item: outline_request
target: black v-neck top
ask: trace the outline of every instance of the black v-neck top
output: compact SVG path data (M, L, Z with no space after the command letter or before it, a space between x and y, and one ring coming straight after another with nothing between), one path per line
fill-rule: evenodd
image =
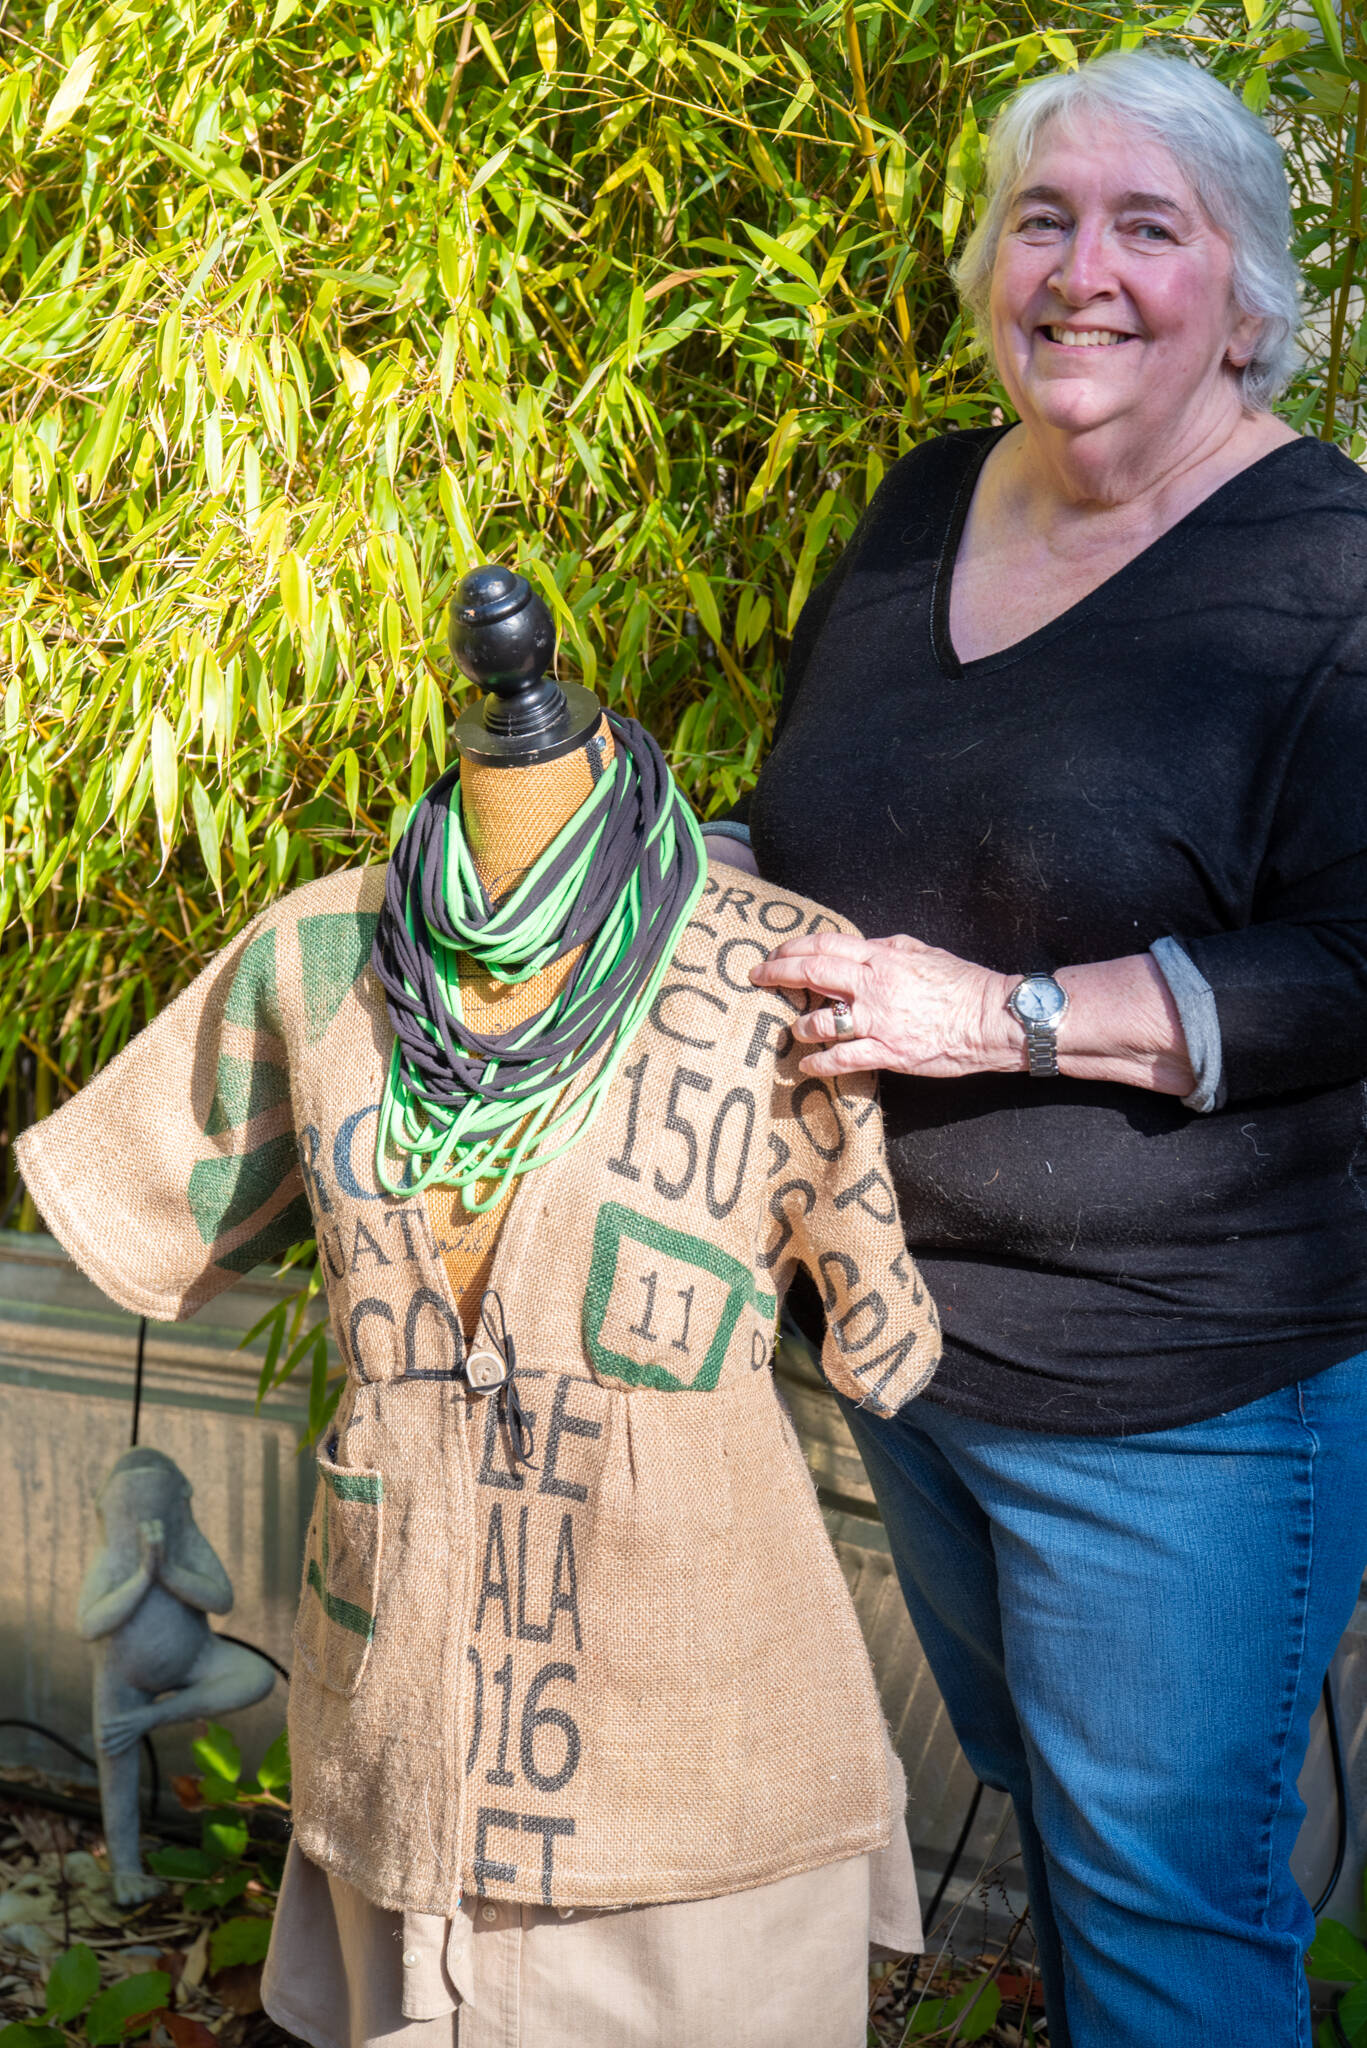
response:
M884 1076L889 1156L908 1236L941 1308L946 1356L929 1396L960 1413L1076 1435L1153 1430L1225 1411L1367 1348L1367 480L1342 453L1309 439L1282 446L1224 485L1089 596L1012 647L966 664L955 658L947 623L951 571L975 476L996 432L954 434L921 446L890 471L850 545L800 616L776 736L748 810L754 849L765 878L823 900L873 934L904 932L1005 973L1141 953L1164 934L1177 937L1213 990L1222 1033L1226 1104L1207 1116L1140 1088L1000 1074L950 1081Z

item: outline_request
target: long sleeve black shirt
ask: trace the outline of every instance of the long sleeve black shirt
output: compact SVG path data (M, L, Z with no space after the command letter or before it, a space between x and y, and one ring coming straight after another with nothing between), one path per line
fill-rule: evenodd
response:
M1164 934L1177 937L1215 993L1223 1042L1225 1103L1206 1116L1138 1087L993 1074L951 1081L884 1075L889 1160L909 1238L941 1308L946 1355L929 1397L970 1416L1077 1434L1149 1431L1222 1412L1367 1348L1367 481L1343 454L1309 439L1281 447L1223 486L1087 598L1003 652L961 664L948 637L949 579L974 482L994 432L955 434L920 447L890 471L852 542L800 616L774 745L749 806L753 845L763 875L829 903L873 936L903 931L1001 972L1043 971L1140 952Z

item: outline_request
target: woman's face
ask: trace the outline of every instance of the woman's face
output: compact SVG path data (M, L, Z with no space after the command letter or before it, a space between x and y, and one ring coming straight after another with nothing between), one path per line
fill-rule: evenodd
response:
M992 336L1001 378L1022 420L1078 435L1111 429L1107 438L1159 437L1199 430L1222 411L1239 412L1238 390L1230 369L1251 356L1259 324L1237 310L1232 297L1230 246L1206 217L1175 159L1163 146L1133 130L1106 122L1081 141L1061 125L1045 132L1013 195L993 269L990 302Z

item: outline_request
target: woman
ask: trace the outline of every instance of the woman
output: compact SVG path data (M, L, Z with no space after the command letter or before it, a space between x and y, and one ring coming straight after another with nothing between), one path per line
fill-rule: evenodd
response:
M781 944L753 980L833 998L794 1023L813 1075L883 1068L889 1163L909 1235L944 1319L945 1361L927 1393L886 1424L850 1408L917 1628L973 1768L1015 1800L1056 2048L1194 2048L1231 2035L1279 2048L1311 2040L1302 1958L1312 1916L1289 1871L1309 1716L1367 1560L1367 1214L1362 1080L1367 1064L1367 481L1345 457L1273 418L1297 316L1286 188L1277 145L1229 92L1187 62L1126 53L1024 87L993 130L988 203L958 276L1019 423L930 441L897 465L798 626L777 734L749 811L758 871L894 938L814 937Z

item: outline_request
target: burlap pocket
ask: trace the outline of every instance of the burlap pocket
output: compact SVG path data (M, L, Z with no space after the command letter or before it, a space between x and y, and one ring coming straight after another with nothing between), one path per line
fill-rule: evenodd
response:
M368 1661L375 1628L383 1516L383 1478L377 1470L342 1467L335 1462L335 1439L317 1453L319 1482L309 1529L301 1602L294 1630L295 1651L307 1670L325 1687L345 1697L357 1691Z

